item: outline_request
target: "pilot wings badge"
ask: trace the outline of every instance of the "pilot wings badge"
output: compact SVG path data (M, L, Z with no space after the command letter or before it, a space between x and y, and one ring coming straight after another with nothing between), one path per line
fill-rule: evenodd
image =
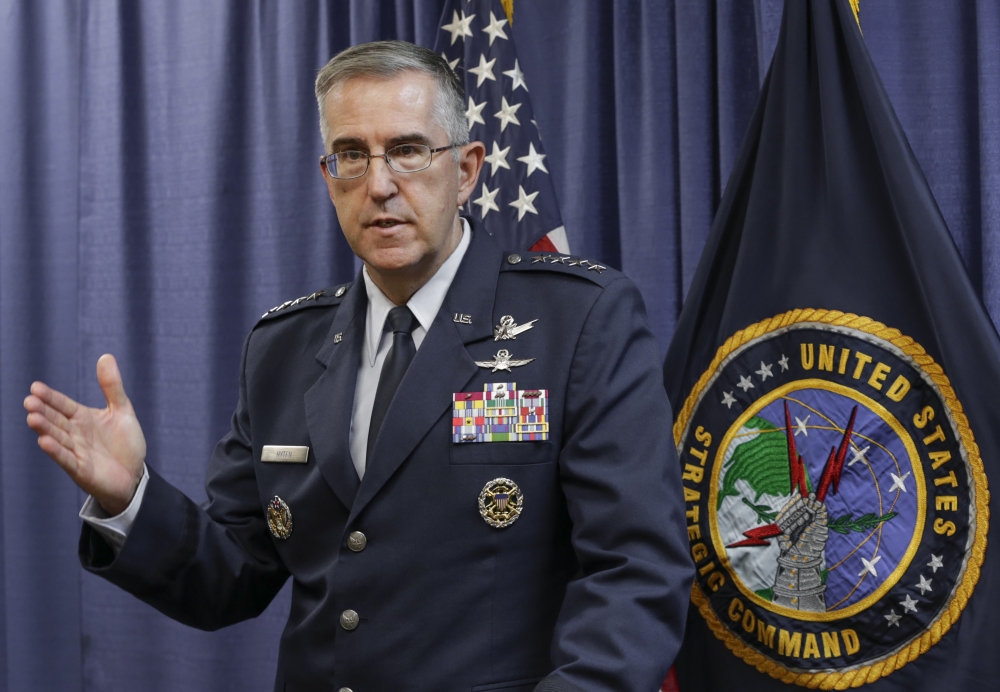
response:
M492 360L484 361L475 361L479 367L488 368L492 368L491 372L495 372L499 370L504 370L510 372L512 367L519 367L527 364L536 359L532 358L520 360L512 359L510 351L501 348L497 353Z
M511 315L506 315L502 317L498 326L494 328L494 337L495 341L514 339L520 334L528 330L533 328L533 324L538 321L537 318L521 325L517 324Z

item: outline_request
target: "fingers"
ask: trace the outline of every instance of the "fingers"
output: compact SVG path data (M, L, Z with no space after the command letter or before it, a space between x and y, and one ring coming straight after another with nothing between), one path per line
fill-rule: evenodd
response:
M30 428L40 436L45 435L52 437L60 444L68 449L73 450L75 446L69 426L61 427L58 423L51 420L42 413L38 412L30 412L27 417L27 422Z
M103 354L97 362L97 376L99 384L106 398L109 408L124 408L129 406L129 400L125 393L121 376L115 358L110 354Z
M28 412L38 414L49 422L67 432L71 432L71 425L69 419L62 413L53 407L46 404L35 395L29 395L24 401L24 407ZM31 417L29 414L29 426L31 426Z
M38 438L38 446L75 479L79 469L79 461L75 455L60 444L52 437L47 435L43 435Z
M77 473L79 461L74 453L75 445L71 435L48 419L41 411L31 411L27 417L27 422L30 428L38 434L38 445L61 466L72 475ZM51 408L45 408L54 415L58 415Z
M66 416L52 404L74 411L79 407L73 400L39 382L34 382L31 387L32 394L25 398L24 407L28 411L27 424L38 436L39 447L69 473L74 476L78 473L79 461L74 452L75 445L70 432L70 423Z
M51 388L41 382L37 381L32 383L30 389L32 396L26 397L24 404L27 409L29 405L29 401L35 397L43 403L53 408L66 417L70 418L76 413L79 408L79 404L72 399L58 391Z

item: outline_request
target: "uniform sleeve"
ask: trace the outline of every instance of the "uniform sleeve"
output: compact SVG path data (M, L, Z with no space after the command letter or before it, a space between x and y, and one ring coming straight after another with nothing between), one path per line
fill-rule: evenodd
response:
M567 393L564 444L559 460L561 482L572 524L572 543L580 568L577 576L568 586L551 645L554 672L537 686L538 692L596 692L657 690L681 645L694 566L687 551L680 471L671 437L672 416L663 386L658 345L647 326L642 299L631 281L623 278L608 284L591 309L574 354Z
M148 468L143 463L143 473L133 497L126 509L118 515L112 516L105 512L93 496L88 495L79 513L79 517L85 522L94 528L112 547L117 556L125 542L141 506L149 478Z
M195 628L214 630L261 614L289 576L270 538L257 489L250 438L250 427L245 374L246 357L252 333L244 345L241 363L240 399L228 433L217 445L210 464L207 485L209 503L203 509L151 469L145 493L127 539L116 556L112 545L87 523L83 528L79 545L79 555L83 568L112 582L172 618Z

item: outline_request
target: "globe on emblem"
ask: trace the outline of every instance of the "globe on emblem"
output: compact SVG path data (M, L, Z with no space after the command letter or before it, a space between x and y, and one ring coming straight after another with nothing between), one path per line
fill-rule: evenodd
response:
M280 497L276 496L267 504L267 522L272 535L279 539L284 540L290 537L293 528L292 517L289 507Z
M480 514L489 525L495 528L506 528L515 522L520 515L523 502L523 496L521 490L512 480L505 478L497 478L487 483L480 494L478 503Z

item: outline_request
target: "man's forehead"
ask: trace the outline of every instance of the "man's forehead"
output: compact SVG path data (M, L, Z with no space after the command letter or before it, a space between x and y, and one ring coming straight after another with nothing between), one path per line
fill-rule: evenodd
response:
M368 75L351 78L331 89L326 99L326 114L333 140L345 138L364 140L390 138L412 133L422 133L432 138L441 127L434 120L433 113L437 87L433 77L424 73L407 70L391 77Z
M431 109L436 95L437 85L431 76L416 71L408 70L391 77L383 77L375 75L366 75L351 78L331 89L326 99L328 117L339 119L352 116L355 111L378 110L400 108L409 111Z

